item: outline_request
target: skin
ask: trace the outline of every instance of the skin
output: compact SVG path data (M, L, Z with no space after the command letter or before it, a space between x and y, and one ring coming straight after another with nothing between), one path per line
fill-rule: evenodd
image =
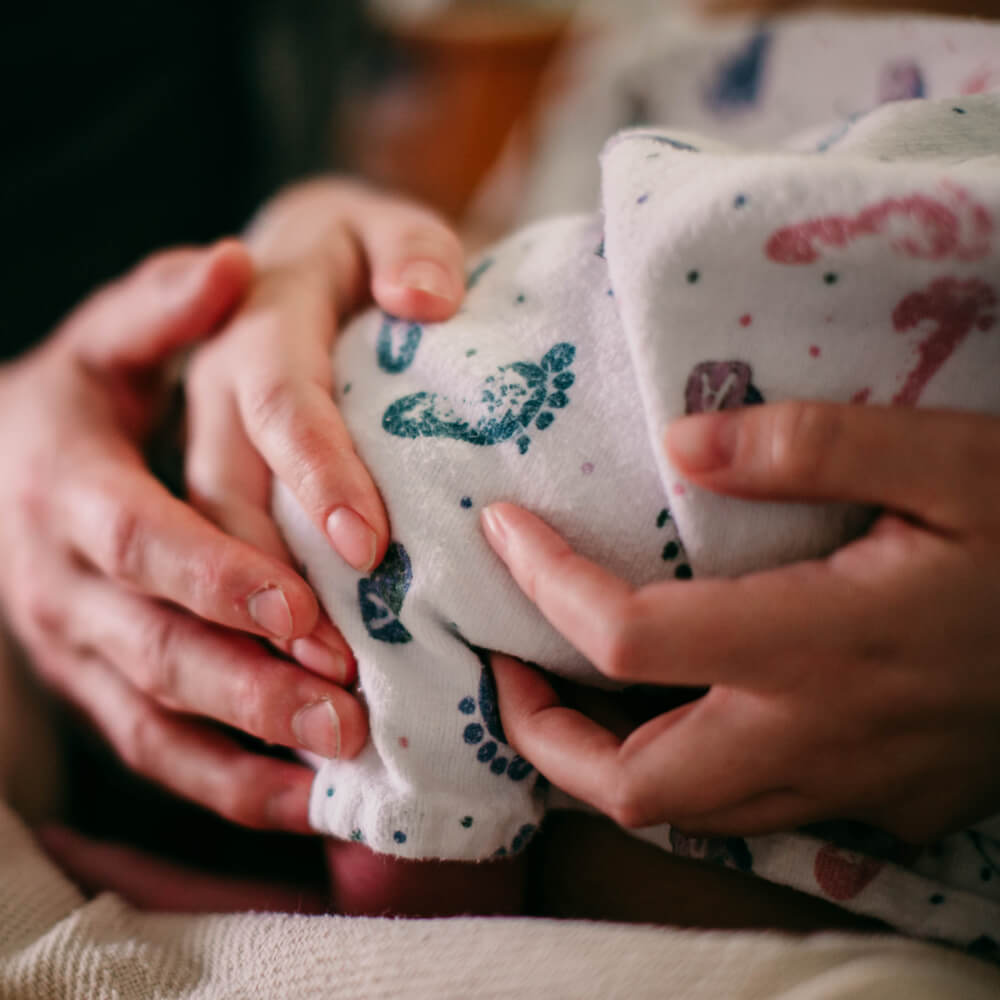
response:
M682 419L670 428L665 442L674 467L703 487L735 496L806 501L835 500L875 505L883 510L868 534L825 558L733 579L667 581L636 589L576 553L537 517L506 503L487 508L482 519L487 538L521 587L553 625L607 676L619 681L711 688L706 695L623 734L562 703L543 674L505 657L494 657L502 717L510 743L552 781L629 828L668 821L689 832L745 835L788 829L816 820L848 817L873 824L911 842L926 842L1000 810L1000 624L995 613L1000 597L1000 418L958 413L792 402Z
M366 915L452 916L467 913L499 915L523 913L554 918L666 924L681 927L778 930L802 933L824 930L889 930L876 921L859 917L831 903L743 873L670 854L628 835L605 818L580 813L556 812L548 817L541 837L519 858L473 865L460 862L416 862L376 855L357 844L327 841L328 867L336 886L330 895L316 891L325 876L320 870L307 884L294 885L221 877L140 852L129 846L96 841L60 827L46 827L37 834L44 849L84 892L114 891L137 908L173 912L236 912L249 910Z
M266 458L279 452L295 457L276 471L319 518L335 506L350 506L373 528L367 563L379 558L388 543L385 514L374 486L350 447L328 392L328 350L338 319L364 303L371 288L383 307L421 319L443 318L462 297L461 248L446 226L425 210L335 180L295 189L278 198L259 219L246 246L230 240L205 249L160 253L85 302L37 351L0 369L0 451L3 455L0 598L7 620L45 679L86 714L130 768L240 824L306 832L310 769L248 752L214 723L222 722L274 744L348 757L360 751L368 733L363 709L342 687L354 678L354 660L335 627L322 617L309 587L291 568L267 514ZM143 456L144 443L159 414L165 375L178 350L209 339L210 348L192 364L189 480L193 506L175 499L151 476ZM291 652L303 662L295 664L272 647Z
M1000 534L988 508L997 491L998 421L949 415L855 411L811 405L753 408L758 425L740 433L741 449L718 449L707 431L691 432L699 444L684 451L680 426L671 435L674 462L696 482L737 495L795 499L850 499L886 508L872 533L829 559L734 581L700 581L635 590L572 553L561 539L526 512L499 506L483 528L522 586L556 625L609 676L648 683L713 686L709 696L627 733L560 705L543 677L502 657L495 663L506 729L519 751L566 788L628 826L668 819L695 832L754 833L836 815L865 819L911 840L925 840L998 810L1000 794L994 775L998 758L997 630L991 620ZM258 478L239 475L239 462L230 462L230 479L191 459L188 472L199 504L236 535L278 555ZM334 498L347 497L372 518L378 554L385 549L376 506L366 507L364 476L353 469L358 485L303 492L318 523ZM229 438L221 418L205 439L233 443L258 472L251 407L230 392L229 415L238 412L243 430ZM801 3L712 0L703 7L717 13L809 6ZM996 0L968 0L945 13L1000 17ZM940 3L857 2L843 6L940 10ZM160 871L151 881L165 888L184 873ZM607 703L593 711L603 721L616 713ZM600 916L585 904L569 915ZM309 409L303 397L288 396L296 408ZM71 846L60 858L68 867L76 853ZM273 410L292 424L294 416L277 405ZM719 619L733 625L719 635Z

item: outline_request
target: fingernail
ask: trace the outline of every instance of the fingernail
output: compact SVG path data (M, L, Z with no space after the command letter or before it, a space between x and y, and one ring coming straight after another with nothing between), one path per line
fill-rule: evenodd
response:
M347 666L345 657L317 639L311 636L295 639L291 644L291 653L293 657L308 669L328 677L340 683L344 682L347 676Z
M485 533L492 546L497 550L502 552L506 550L507 537L506 528L502 514L492 506L486 506L481 513L481 521Z
M740 417L737 413L717 413L708 415L696 415L680 419L669 426L666 432L666 442L670 454L685 471L696 472L706 472L725 467L731 463L735 449Z
M251 617L260 628L276 638L283 639L291 635L293 628L292 616L286 599L279 587L271 586L253 593L247 600L247 608Z
M399 281L403 286L449 300L454 297L454 283L450 275L438 264L428 261L415 261L406 265L400 273Z
M326 523L327 533L335 549L347 563L358 571L365 572L373 568L376 549L376 536L374 531L358 514L346 507L339 507L330 514Z
M332 704L327 698L308 705L298 711L292 720L292 728L297 740L302 747L328 759L339 758L341 743L340 723Z

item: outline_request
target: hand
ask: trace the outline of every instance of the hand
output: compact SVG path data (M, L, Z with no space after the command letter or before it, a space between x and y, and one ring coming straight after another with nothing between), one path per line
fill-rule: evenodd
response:
M258 265L258 278L246 301L220 334L195 354L188 372L189 438L187 477L191 502L224 530L287 562L289 558L270 516L272 472L285 483L338 553L353 567L365 573L381 561L389 542L388 520L376 488L356 453L332 398L330 351L339 320L373 296L386 311L415 320L443 320L456 311L464 290L462 246L446 225L426 210L347 181L322 180L291 189L267 208L251 231L250 246ZM291 652L305 665L336 676L329 649L313 638L293 642Z
M360 705L340 687L271 654L250 634L285 641L312 633L319 613L312 591L285 563L225 534L156 483L143 462L141 445L158 412L157 397L166 364L178 349L213 332L241 301L252 281L252 262L241 245L229 240L209 250L182 250L159 254L82 305L38 351L0 370L0 450L5 464L0 483L0 600L7 618L49 682L89 715L122 758L136 771L240 823L306 831L311 770L247 752L207 720L221 721L272 742L350 757L362 747L368 729Z
M875 504L885 509L869 533L826 558L737 578L663 582L636 589L576 554L536 517L503 503L489 508L482 519L488 539L543 615L606 675L619 681L711 687L705 696L650 720L622 739L578 712L562 706L544 676L505 657L495 660L503 727L514 746L556 784L629 827L668 821L689 832L751 835L830 818L860 819L914 842L925 841L1000 811L1000 502L1000 419L965 414L788 402L684 419L671 427L666 438L671 460L684 475L706 488L743 497Z

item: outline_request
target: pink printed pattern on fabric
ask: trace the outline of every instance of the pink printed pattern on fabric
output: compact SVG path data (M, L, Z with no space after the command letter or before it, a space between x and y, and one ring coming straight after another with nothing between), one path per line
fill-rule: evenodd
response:
M863 209L855 215L832 215L804 221L777 230L767 241L765 251L769 258L778 263L794 265L811 263L819 259L822 247L843 248L859 238L884 235L894 250L915 258L939 260L953 257L962 260L977 260L989 254L993 223L987 208L972 199L966 191L956 185L942 184L945 194L944 198L920 194L884 199Z

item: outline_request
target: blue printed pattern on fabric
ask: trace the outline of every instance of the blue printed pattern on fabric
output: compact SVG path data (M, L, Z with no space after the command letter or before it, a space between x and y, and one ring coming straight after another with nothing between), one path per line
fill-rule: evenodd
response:
M524 824L519 828L518 832L514 837L510 845L502 845L494 852L493 857L500 858L518 854L525 848L537 831L537 827L533 824Z
M412 364L424 330L420 324L399 320L386 314L379 332L376 345L376 356L379 367L387 373L396 374L403 372Z
M691 837L672 827L669 835L672 852L679 856L717 863L746 872L752 871L753 858L746 840L736 837Z
M409 557L403 545L394 541L389 547L385 557L372 574L358 581L358 596L361 615L365 626L372 638L392 644L410 643L412 637L399 619L405 597L412 580L412 569Z
M538 363L523 361L501 366L481 383L473 399L452 400L442 394L423 391L405 396L391 403L383 415L382 426L389 433L402 438L439 437L463 441L478 446L494 445L515 437L519 452L525 454L531 438L525 433L533 423L538 430L546 430L556 418L552 410L565 408L570 401L566 393L576 380L574 374L567 370L574 360L576 349L571 343L561 342L550 349Z
M480 279L494 264L494 259L491 257L487 257L477 264L468 274L466 280L466 289L469 290L473 289Z
M771 32L765 27L759 27L741 49L732 54L719 66L716 77L706 94L706 102L711 109L720 112L744 110L753 106L759 98L772 38Z
M927 90L923 73L918 63L910 58L888 63L882 70L878 99L880 103L902 100L925 98Z
M489 652L466 643L481 662L480 680L477 697L467 696L459 702L458 709L463 715L476 716L476 721L468 722L463 731L463 739L466 744L477 747L476 757L479 762L489 767L491 772L499 777L504 775L513 782L524 781L533 771L534 767L518 754L509 757L502 752L503 748L510 752L500 718L495 682L489 664Z

